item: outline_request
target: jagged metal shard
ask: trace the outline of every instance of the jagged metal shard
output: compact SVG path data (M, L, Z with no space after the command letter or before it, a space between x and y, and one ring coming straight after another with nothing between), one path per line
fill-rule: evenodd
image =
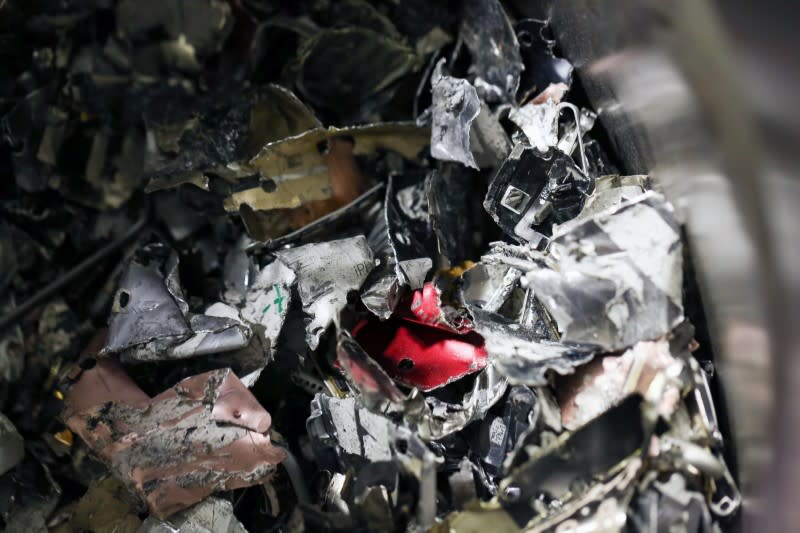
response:
M477 164L470 148L470 130L472 122L476 119L481 111L481 103L476 90L467 80L456 78L442 74L445 60L441 59L437 64L432 75L431 142L431 155L438 160L458 162L470 167L477 169Z
M472 57L471 73L475 76L475 86L482 99L489 103L513 102L520 82L520 74L524 68L520 54L520 46L510 21L499 0L466 0L462 7L461 35Z
M113 303L109 329L109 337L104 352L108 354L119 354L122 361L150 361L187 358L239 350L247 346L252 336L252 330L242 322L236 309L220 302L210 305L203 314L189 314L180 285L177 254L159 247L152 247L143 249L143 255L150 253L168 254L163 261L151 260L145 265L137 261L131 263L122 278Z
M318 456L324 456L327 450L332 450L344 466L350 465L361 466L371 462L392 460L392 454L389 443L389 430L391 423L387 418L371 412L358 404L354 397L338 399L317 393L311 404L311 413L306 423L309 436Z
M120 281L109 323L109 337L105 349L108 353L117 353L145 346L143 353L154 353L179 343L191 336L191 329L184 314L189 309L182 296L177 278L178 259L176 253L170 252L161 264L154 260L144 264L137 261L132 262Z
M394 256L396 276L400 283L414 289L421 288L429 271L433 266L433 258L436 253L436 241L431 222L425 184L425 175L410 174L405 176L390 176L386 194L385 215L389 240Z
M363 285L360 294L362 302L369 311L384 320L390 317L399 300L399 291L401 283L397 276L397 261L389 237L388 224L385 209L378 213L375 222L367 238L370 247L376 259L379 263L370 273Z
M525 274L525 280L541 300L562 331L562 341L594 345L605 351L622 349L642 340L651 340L667 333L683 319L682 296L682 260L679 224L670 205L657 193L649 192L572 226L562 229L553 236L546 268L536 268Z
M306 327L306 339L310 348L314 350L318 347L320 338L347 302L347 292L358 290L375 266L373 254L364 236L360 235L352 238L306 245L295 248L274 252L279 259L295 272L297 284L304 311L310 315L311 319Z
M484 207L506 234L520 242L538 246L543 242L552 222L562 222L575 216L581 209L586 195L592 183L582 172L570 157L555 148L551 148L544 153L522 144L517 144L492 179L484 201Z
M518 323L510 321L499 315L478 309L472 309L475 322L475 329L484 339L489 358L494 367L513 384L544 385L548 382L547 372L552 371L562 375L572 373L576 367L591 360L595 352L591 347L583 345L569 345L536 337L533 331L524 328Z
M64 418L67 424L109 467L116 476L130 484L146 501L151 511L162 519L201 500L216 490L229 490L259 483L268 480L286 453L271 444L269 433L272 418L229 369L217 370L187 378L151 399L132 381L117 363L101 358L94 366L73 376L74 382L67 395Z

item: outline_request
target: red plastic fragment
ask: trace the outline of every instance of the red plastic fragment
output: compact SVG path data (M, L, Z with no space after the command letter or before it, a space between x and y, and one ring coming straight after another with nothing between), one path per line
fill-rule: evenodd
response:
M483 338L475 332L460 334L410 321L394 318L382 322L377 317L359 322L352 330L353 336L361 345L384 369L392 378L401 383L427 391L440 387L462 377L480 370L486 366L487 356Z

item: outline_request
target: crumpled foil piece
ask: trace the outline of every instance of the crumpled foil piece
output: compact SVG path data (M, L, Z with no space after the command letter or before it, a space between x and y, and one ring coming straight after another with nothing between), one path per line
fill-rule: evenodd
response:
M477 169L477 164L470 148L470 130L472 123L481 112L481 105L476 89L466 80L444 75L443 71L445 60L441 59L437 64L432 75L431 142L431 156L439 160L458 162L470 167Z
M680 232L673 210L660 194L650 192L572 225L561 226L551 240L546 268L536 268L525 274L525 280L553 317L562 333L562 341L594 345L605 351L623 349L642 340L650 340L662 336L683 320L682 293L682 262Z
M509 114L509 119L519 126L531 145L541 152L545 152L558 144L558 120L559 110L554 100L548 99L545 103L537 104L532 102L512 110Z

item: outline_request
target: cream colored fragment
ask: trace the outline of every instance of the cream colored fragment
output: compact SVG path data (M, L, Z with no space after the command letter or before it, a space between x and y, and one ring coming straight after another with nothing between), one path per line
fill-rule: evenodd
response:
M225 199L224 206L227 211L236 212L244 203L256 210L268 210L284 208L295 208L312 201L330 199L333 195L330 174L324 153L319 148L320 144L334 137L345 137L353 140L353 154L358 155L370 154L380 150L394 151L409 159L413 159L429 143L429 131L412 123L387 123L345 128L315 128L288 138L266 144L250 162L250 166L264 179L270 179L275 183L276 189L270 192L259 187L237 192Z
M320 166L309 169L309 174L301 176L276 176L273 180L276 186L275 191L269 192L260 187L239 191L225 199L224 204L225 211L234 212L238 211L241 205L246 204L256 210L268 210L286 208L295 208L309 202L331 198L333 194L330 177L326 166Z

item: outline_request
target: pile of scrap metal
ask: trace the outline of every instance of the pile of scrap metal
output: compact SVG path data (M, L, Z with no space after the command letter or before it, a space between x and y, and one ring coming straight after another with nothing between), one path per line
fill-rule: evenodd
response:
M713 400L716 379L678 215L645 175L622 175L592 131L596 116L573 87L572 65L558 55L546 21L518 18L497 0L442 1L94 0L0 1L2 160L0 215L0 527L7 531L262 531L269 530L716 531L733 521L740 503Z

